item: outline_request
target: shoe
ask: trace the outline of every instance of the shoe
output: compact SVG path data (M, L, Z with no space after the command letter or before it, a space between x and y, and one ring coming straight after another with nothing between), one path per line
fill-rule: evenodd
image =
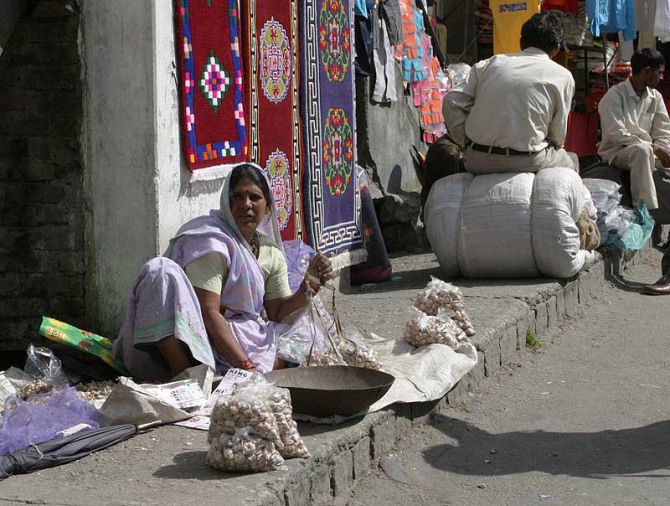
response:
M670 295L670 272L661 277L656 283L644 287L643 293L650 295Z

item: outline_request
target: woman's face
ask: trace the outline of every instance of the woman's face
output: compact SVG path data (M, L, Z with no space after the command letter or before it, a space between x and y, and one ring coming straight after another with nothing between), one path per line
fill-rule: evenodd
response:
M265 216L268 212L268 203L261 189L253 182L249 180L242 180L236 184L231 193L231 212L236 224L247 240L249 240Z

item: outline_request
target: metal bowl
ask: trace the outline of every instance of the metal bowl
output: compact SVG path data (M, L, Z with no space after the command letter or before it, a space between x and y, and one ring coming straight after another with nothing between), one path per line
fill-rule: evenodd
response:
M272 371L265 375L266 379L280 387L289 389L294 412L319 417L335 415L349 416L359 412L368 407L385 395L393 383L395 378L387 373L364 368L343 366L324 366L322 367L302 367Z

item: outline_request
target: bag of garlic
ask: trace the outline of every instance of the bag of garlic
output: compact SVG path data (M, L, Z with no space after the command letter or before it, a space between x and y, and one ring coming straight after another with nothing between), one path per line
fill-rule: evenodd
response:
M418 293L413 306L419 309L428 315L433 316L437 315L441 310L451 310L451 317L465 333L469 337L475 335L475 330L465 310L465 305L462 294L459 288L454 285L441 280L431 275L431 279L426 288Z
M284 460L275 447L274 443L261 437L252 435L249 427L235 429L232 434L222 433L215 437L211 437L210 446L206 456L206 463L213 468L224 471L239 472L249 471L254 472L261 472L279 469L283 465Z
M308 451L298 432L297 425L293 419L290 392L270 384L261 375L255 375L253 379L237 385L231 396L220 399L213 408L208 437L208 442L212 443L216 438L233 435L238 429L247 428L250 436L257 436L271 443L282 457L288 458L309 456Z
M347 332L346 338L341 338L338 344L338 349L345 363L350 366L377 370L382 371L383 365L376 352L372 347L366 344L364 339L360 332L357 331L353 332Z
M415 347L425 346L431 344L444 344L455 350L459 347L461 342L467 341L467 336L452 319L448 316L447 312L443 311L434 316L428 315L414 307L410 307L410 320L405 324L404 340Z

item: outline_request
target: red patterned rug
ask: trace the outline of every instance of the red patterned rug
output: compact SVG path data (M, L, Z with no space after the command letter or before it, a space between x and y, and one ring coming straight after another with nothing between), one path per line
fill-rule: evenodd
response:
M191 171L208 167L248 160L248 153L244 105L243 65L240 53L239 30L239 13L236 0L175 0L175 10L177 29L177 51L179 63L179 80L181 95L182 134L187 165Z
M248 48L249 56L246 60L247 95L248 99L250 155L252 161L257 163L266 170L274 195L279 226L283 240L300 239L302 230L301 215L301 183L298 114L298 79L297 0L248 0L244 14L245 26L243 47Z

